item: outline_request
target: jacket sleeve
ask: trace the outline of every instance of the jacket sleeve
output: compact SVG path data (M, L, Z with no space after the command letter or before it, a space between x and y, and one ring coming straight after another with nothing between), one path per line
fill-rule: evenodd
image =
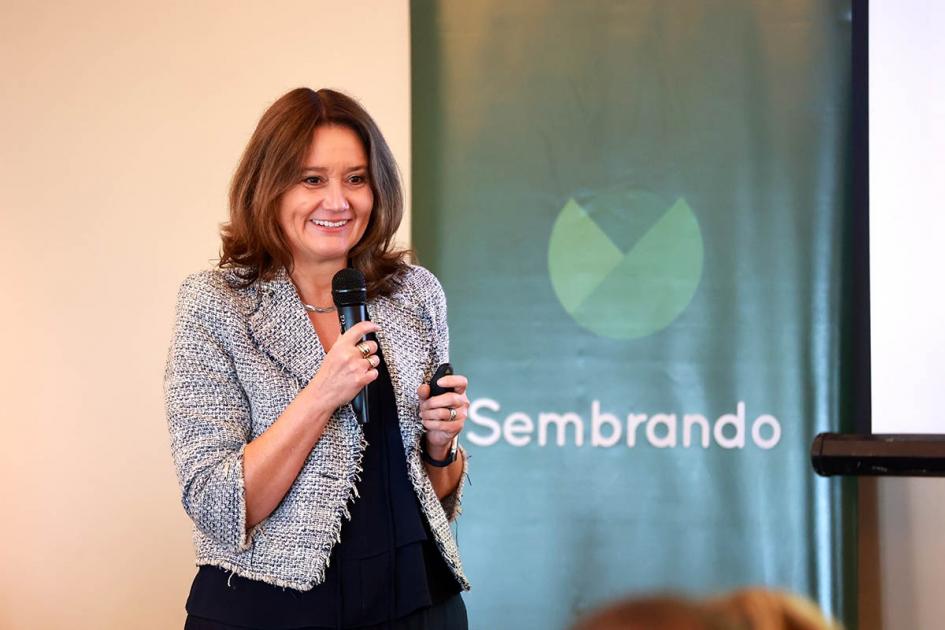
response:
M183 507L198 529L224 546L235 551L249 549L252 537L247 535L243 469L243 453L251 431L251 416L248 401L238 380L232 359L223 346L221 324L225 302L204 275L197 274L184 281L178 296L175 327L168 355L164 382L166 411L173 457L181 490Z
M433 338L433 369L445 362L449 362L449 332L447 320L447 304L445 294L440 281L431 273L427 270L426 275L429 282L428 312L430 313ZM468 474L468 453L460 446L461 455L463 459L463 471L455 491L440 500L448 520L455 520L462 511L461 499L463 490Z
M444 291L438 279L431 273L427 271L425 275L429 283L428 290L428 311L430 315L433 338L433 368L449 360L449 332L447 320L447 305Z
M463 470L457 487L454 492L440 500L448 521L454 521L462 512L462 503L461 501L465 483L468 476L468 469L469 465L468 454L464 448L460 446L458 455L462 457L463 461Z

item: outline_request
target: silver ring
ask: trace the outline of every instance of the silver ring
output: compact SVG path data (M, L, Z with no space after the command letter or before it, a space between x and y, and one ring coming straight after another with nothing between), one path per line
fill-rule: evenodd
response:
M448 421L452 421L451 422L456 420L457 414L455 408L450 407L452 408L449 408L450 412L450 416Z
M358 344L357 343L356 347L361 353L363 358L367 359L371 354L371 350L366 342L362 342Z

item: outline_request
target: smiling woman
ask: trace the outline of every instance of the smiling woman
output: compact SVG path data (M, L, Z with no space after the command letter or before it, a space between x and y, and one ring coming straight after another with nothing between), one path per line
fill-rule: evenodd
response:
M279 225L288 242L290 253L294 261L304 261L310 266L345 266L347 255L361 239L367 227L373 206L373 194L368 181L367 159L362 142L351 128L335 125L325 125L316 127L301 175L301 180L283 193L278 216Z
M186 628L212 630L235 628L466 628L466 611L459 592L469 588L449 522L457 516L467 457L453 447L468 414L465 376L444 376L437 383L450 391L431 397L428 383L437 366L449 360L444 290L430 272L406 262L406 252L391 247L403 210L400 183L390 150L370 116L352 98L330 90L296 89L279 99L262 117L234 176L219 268L190 276L181 288L165 380L167 415L184 508L193 521L198 570L188 599ZM330 291L334 274L347 267L358 269L367 279L369 321L358 323L342 334ZM348 403L366 388L371 420L361 427Z
M350 193L358 189L370 197L367 225L362 238L354 240L348 254L353 266L365 274L370 294L389 291L399 270L403 269L405 252L392 249L393 236L403 216L403 197L397 168L393 155L375 122L353 99L333 90L300 88L291 91L275 102L262 117L245 151L234 177L230 192L230 222L223 227L221 267L237 269L247 285L257 279L269 280L279 268L293 269L292 248L283 221L291 198L301 204L326 198L329 205L351 203ZM329 208L316 218L338 220ZM331 143L323 145L316 141L316 135Z

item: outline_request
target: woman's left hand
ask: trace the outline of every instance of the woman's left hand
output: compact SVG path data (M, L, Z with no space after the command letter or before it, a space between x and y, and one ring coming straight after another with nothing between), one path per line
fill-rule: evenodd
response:
M442 387L455 390L430 398L430 386L424 383L418 387L420 417L426 432L426 448L431 457L441 459L446 457L453 439L461 432L468 414L469 402L466 393L468 382L466 377L454 374L440 378L438 384ZM455 411L455 417L451 420L451 409Z

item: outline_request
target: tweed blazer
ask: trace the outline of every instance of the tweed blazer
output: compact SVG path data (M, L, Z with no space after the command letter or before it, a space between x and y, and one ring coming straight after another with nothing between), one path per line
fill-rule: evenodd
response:
M247 288L237 288L233 271L211 270L187 277L178 294L176 321L165 373L165 401L173 455L185 510L194 523L193 536L197 565L216 565L244 577L305 591L324 581L331 550L340 539L342 518L350 518L348 503L356 499L361 459L367 444L350 403L335 411L282 502L267 518L247 532L242 457L246 444L264 432L315 375L326 353L284 268L271 281L259 281ZM458 516L465 469L456 493L439 501L418 454L422 433L417 386L428 381L437 365L448 360L448 334L445 297L438 281L428 270L411 265L394 294L368 300L369 317L381 328L377 334L393 386L409 477L440 553L463 589L469 589L449 521Z

